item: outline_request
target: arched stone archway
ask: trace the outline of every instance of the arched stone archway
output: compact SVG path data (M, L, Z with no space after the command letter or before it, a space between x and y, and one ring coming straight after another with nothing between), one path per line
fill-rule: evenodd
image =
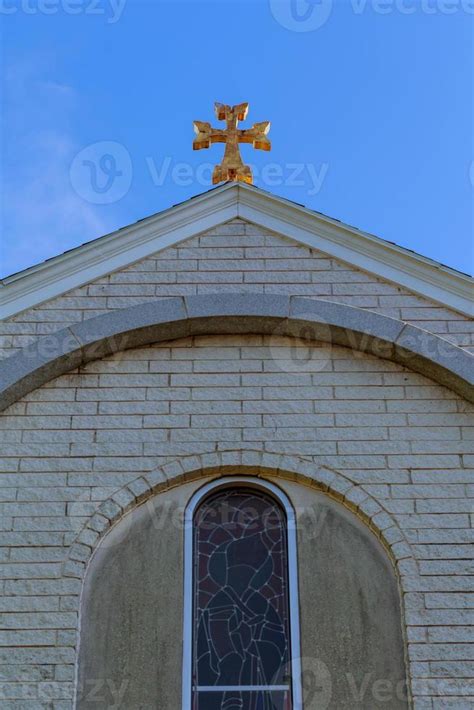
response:
M91 556L104 535L126 515L155 495L189 482L207 477L217 477L237 475L267 476L295 481L323 492L354 512L375 534L386 548L395 567L402 562L413 573L418 567L409 543L394 518L369 494L340 472L317 466L312 462L294 455L268 453L258 450L241 448L236 450L218 451L182 457L136 478L101 503L69 548L68 557L63 566L63 575L82 579Z
M474 380L472 372L472 356L445 340L406 323L368 311L328 301L286 296L219 294L218 298L206 295L163 299L116 311L84 321L54 333L54 348L49 338L47 349L41 340L23 349L22 353L3 361L0 376L0 407L5 408L22 396L53 378L90 361L118 351L150 343L201 334L257 333L299 336L302 328L311 329L304 335L315 340L327 341L398 362L450 388L470 401L474 401Z

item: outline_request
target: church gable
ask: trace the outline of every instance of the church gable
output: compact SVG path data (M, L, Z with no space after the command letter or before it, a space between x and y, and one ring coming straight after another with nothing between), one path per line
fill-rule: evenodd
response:
M6 359L0 366L0 422L3 547L2 588L8 619L4 651L12 709L24 701L26 684L33 707L89 710L106 707L189 709L197 696L201 708L243 707L242 694L252 692L254 707L264 705L263 693L277 689L279 706L300 708L300 671L327 710L441 708L447 695L460 710L469 696L468 602L465 594L472 578L472 433L472 358L442 338L468 345L474 327L465 315L469 278L257 190L228 185L5 280L0 289L0 329ZM235 494L244 495L245 513L257 506L279 553L270 569L262 555L263 535L244 519L253 554L222 555L222 524ZM211 574L201 514L219 510L212 541L221 573ZM280 656L263 663L268 631ZM445 672L455 652L466 660L455 665L447 692ZM233 560L251 562L244 574L234 574ZM228 655L228 629L234 629L232 641L241 653ZM241 675L258 658L257 674ZM280 615L270 617L269 596ZM216 648L212 670L206 654ZM208 676L192 675L198 664Z
M240 218L235 218L200 234L156 252L124 268L119 269L16 315L0 323L0 352L5 358L36 339L46 337L69 325L111 311L167 297L219 293L241 293L282 294L328 300L372 311L410 323L443 337L456 345L468 348L473 345L474 326L467 317L420 296L399 285L380 278L320 251Z

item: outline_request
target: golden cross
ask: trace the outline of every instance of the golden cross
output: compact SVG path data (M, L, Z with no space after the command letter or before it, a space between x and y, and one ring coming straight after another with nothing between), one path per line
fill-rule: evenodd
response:
M270 129L270 122L266 121L254 124L251 129L238 129L238 122L245 120L248 110L248 102L233 106L215 103L215 112L218 120L226 120L226 129L213 128L209 122L194 121L194 130L197 135L193 142L193 149L198 150L209 147L212 143L225 143L225 151L222 163L214 168L212 179L213 184L225 181L241 181L253 184L251 168L243 163L240 153L239 143L252 143L254 148L270 151L272 142L266 137Z

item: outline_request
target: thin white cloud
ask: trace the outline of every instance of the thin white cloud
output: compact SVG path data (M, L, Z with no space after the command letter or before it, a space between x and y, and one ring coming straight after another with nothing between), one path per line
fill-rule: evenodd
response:
M73 123L74 113L81 100L75 88L56 80L52 58L35 56L8 66L4 75L5 108L3 122L4 163L2 167L3 201L0 225L1 231L0 272L4 276L27 267L111 230L115 227L110 218L101 217L98 207L88 203L75 193L69 180L69 167L74 157L82 147L74 134Z

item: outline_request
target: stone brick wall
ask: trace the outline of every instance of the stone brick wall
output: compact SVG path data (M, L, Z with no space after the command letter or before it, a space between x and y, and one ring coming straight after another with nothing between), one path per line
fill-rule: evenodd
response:
M68 325L109 311L164 297L224 292L231 293L277 293L323 299L371 310L415 325L438 335L461 347L474 350L474 322L469 318L409 292L404 288L378 278L328 256L241 220L234 220L190 240L184 241L175 248L168 248L121 271L116 272L0 323L0 357L8 357L37 338L43 338Z
M205 336L121 352L50 381L8 408L0 418L0 707L4 710L70 710L76 654L78 602L85 563L101 531L165 477L175 473L179 484L184 460L188 470L215 467L230 457L247 457L277 475L311 471L310 481L356 510L383 539L397 565L403 593L416 710L474 707L474 408L451 391L392 362L339 347L294 341L275 336ZM0 357L9 357L34 340L47 338L65 326L116 309L169 296L212 293L281 293L334 301L381 313L421 327L469 350L474 350L473 320L323 254L239 220L224 225L0 323Z
M262 463L287 471L286 457L292 457L298 471L312 467L315 483L360 510L390 547L398 566L403 594L416 710L474 707L474 502L473 407L445 388L394 363L340 347L297 342L277 336L199 336L122 352L49 382L10 407L0 419L1 464L0 581L0 693L2 710L39 708L65 710L72 707L78 604L83 568L98 535L119 512L133 504L150 482L159 480L158 470L178 471L177 483L182 479L182 460L196 459L202 466L229 451L258 451ZM104 284L87 288L112 288L117 277L162 274L157 271L144 271L142 267L109 277ZM108 296L84 295L82 299L104 299L112 308L125 304L107 291ZM311 256L311 268L323 258Z

